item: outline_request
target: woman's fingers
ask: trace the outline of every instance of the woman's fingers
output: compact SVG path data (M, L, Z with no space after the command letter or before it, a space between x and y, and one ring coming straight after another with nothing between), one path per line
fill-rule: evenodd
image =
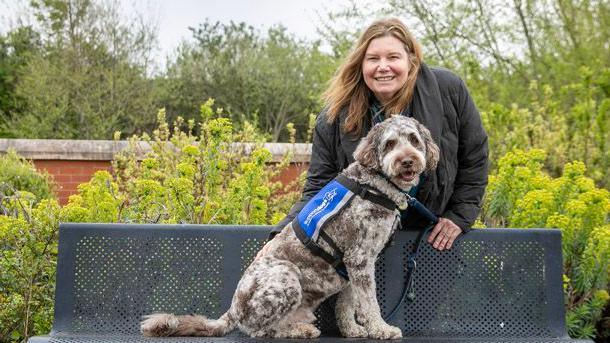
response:
M450 220L446 218L439 218L439 222L435 226L428 238L428 242L432 244L435 249L440 250L450 249L452 247L455 240L459 235L463 231L457 225Z

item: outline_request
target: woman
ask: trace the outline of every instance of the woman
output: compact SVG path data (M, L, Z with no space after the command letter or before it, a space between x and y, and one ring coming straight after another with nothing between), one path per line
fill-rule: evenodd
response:
M440 160L436 170L425 174L416 191L416 198L441 218L427 240L438 250L450 249L457 236L468 231L480 212L480 206L487 182L487 162L488 158L487 137L482 125L480 116L463 81L448 70L428 67L422 61L421 47L399 19L388 19L374 22L362 34L355 48L340 67L324 95L326 107L318 116L313 138L312 154L306 182L301 201L293 206L289 214L278 226L279 231L295 217L309 199L353 161L353 153L358 143L367 133L374 124L383 120L390 114L412 116L428 128L440 150ZM427 223L417 212L407 210L403 215L403 229L422 229Z

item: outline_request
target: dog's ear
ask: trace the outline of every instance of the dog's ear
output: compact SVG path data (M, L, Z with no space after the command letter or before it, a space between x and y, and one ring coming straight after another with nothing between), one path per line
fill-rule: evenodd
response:
M417 123L420 134L424 141L426 148L426 170L434 170L437 166L440 157L440 153L439 148L433 139L429 130L425 126L420 123Z
M359 162L363 166L369 168L376 169L380 168L378 156L378 151L377 146L379 142L381 131L381 125L377 125L372 128L368 135L361 140L353 154L354 159Z

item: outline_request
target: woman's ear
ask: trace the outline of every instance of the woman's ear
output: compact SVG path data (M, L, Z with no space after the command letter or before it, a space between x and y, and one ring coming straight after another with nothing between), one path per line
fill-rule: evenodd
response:
M434 141L429 130L425 126L418 122L418 129L422 138L423 138L426 149L426 170L432 170L436 169L439 161L440 155L439 147L437 145Z

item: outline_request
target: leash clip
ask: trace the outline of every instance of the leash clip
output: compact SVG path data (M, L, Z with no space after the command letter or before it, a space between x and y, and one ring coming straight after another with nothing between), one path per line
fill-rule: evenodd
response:
M406 290L408 302L413 302L415 299L415 293L413 289L413 279L414 275L417 265L415 258L412 255L407 261L408 284Z
M407 268L411 270L410 272L413 273L415 271L416 267L416 260L412 257L407 260Z

